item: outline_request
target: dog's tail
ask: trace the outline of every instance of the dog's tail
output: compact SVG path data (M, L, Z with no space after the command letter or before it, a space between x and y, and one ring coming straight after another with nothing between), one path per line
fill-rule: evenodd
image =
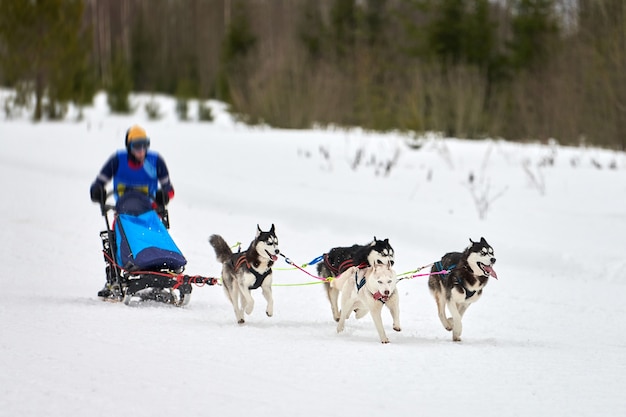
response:
M213 247L215 251L217 260L222 263L226 262L230 260L233 253L232 251L224 239L219 235L210 235L209 242Z

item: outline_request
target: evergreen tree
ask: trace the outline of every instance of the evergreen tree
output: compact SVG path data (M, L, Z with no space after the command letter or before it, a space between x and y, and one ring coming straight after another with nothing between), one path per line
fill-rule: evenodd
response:
M114 113L123 113L121 114L131 113L132 109L129 99L129 96L133 89L133 84L131 76L130 66L121 53L117 53L114 60L111 73L111 82L109 86L107 86L107 100L110 110Z
M334 0L330 13L330 29L331 43L339 57L345 57L354 47L357 28L357 13L355 5L355 0Z
M558 34L558 26L554 14L554 0L517 0L512 15L512 40L509 44L509 53L511 63L515 69L531 68L542 63L543 59L549 57L550 48Z
M297 36L300 42L304 47L309 57L316 61L321 60L324 52L324 41L326 29L324 23L322 14L319 7L318 0L306 0L303 6L302 13L297 31Z
M243 4L238 4L233 12L233 16L232 20L227 28L227 32L222 44L221 55L221 69L218 84L218 98L225 101L231 101L230 90L229 83L238 77L245 77L245 70L244 65L239 65L249 54L253 49L257 42L257 38L252 31L250 22L247 11Z
M0 0L0 43L4 46L0 50L0 66L8 84L14 86L20 83L30 84L35 95L34 120L40 120L44 112L43 103L45 95L49 94L49 109L54 109L73 99L81 102L90 101L89 94L89 46L90 33L83 33L82 17L84 8L83 0ZM51 115L58 116L58 111L52 110Z
M432 49L445 66L452 64L459 64L463 56L464 30L465 5L463 0L441 0L438 5L434 19L428 29L429 34L428 39Z

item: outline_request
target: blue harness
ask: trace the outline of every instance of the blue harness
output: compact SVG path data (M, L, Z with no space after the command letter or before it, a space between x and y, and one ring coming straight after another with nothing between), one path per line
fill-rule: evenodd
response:
M459 278L455 278L455 283L463 288L465 292L465 298L466 300L470 298L475 295L476 291L471 291L465 287ZM445 269L441 261L438 261L433 264L437 271L437 272L441 272ZM441 274L442 278L448 275L449 271L455 268L457 264L454 264L447 268L448 272Z

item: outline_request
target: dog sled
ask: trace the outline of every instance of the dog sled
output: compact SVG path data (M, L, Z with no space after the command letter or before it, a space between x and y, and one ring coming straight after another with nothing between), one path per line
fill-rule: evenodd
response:
M169 234L169 216L165 204L158 204L156 209L152 207L152 202L145 194L135 191L127 191L117 201L115 205L107 204L106 199L100 202L101 210L107 228L100 232L105 263L106 283L105 289L99 293L99 297L106 301L122 302L127 305L145 301L154 301L183 307L189 303L192 291L192 285L216 285L217 279L209 277L193 276L183 274L187 261Z

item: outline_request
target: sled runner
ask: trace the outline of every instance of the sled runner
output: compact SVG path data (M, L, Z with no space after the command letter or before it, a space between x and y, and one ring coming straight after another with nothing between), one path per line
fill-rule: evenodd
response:
M102 241L108 291L101 292L101 298L107 301L123 301L127 306L136 301L151 300L179 306L188 305L190 298L193 284L202 285L213 285L217 283L217 279L198 276L183 275L187 261L168 233L169 223L167 209L164 204L157 204L157 209L152 208L152 202L145 194L134 191L126 191L113 206L101 200L101 210L107 228L99 233ZM113 212L113 221L111 225L108 212Z

